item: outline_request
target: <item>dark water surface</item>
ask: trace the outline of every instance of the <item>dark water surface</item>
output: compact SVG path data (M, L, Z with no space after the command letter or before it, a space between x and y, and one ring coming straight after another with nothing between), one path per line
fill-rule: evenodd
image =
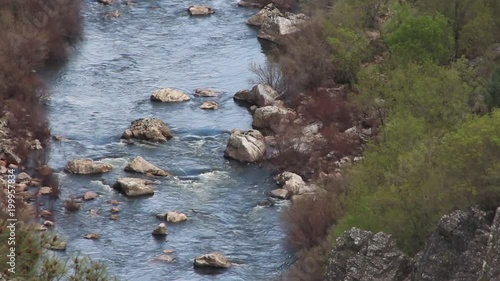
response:
M238 8L235 1L212 0L204 2L216 9L216 14L206 17L190 18L184 9L192 3L178 0L138 1L134 7L121 6L121 17L114 19L103 19L104 13L115 10L90 1L85 2L85 39L75 47L74 53L67 64L46 74L54 93L49 104L49 116L52 133L74 140L66 143L52 143L50 165L60 172L69 159L85 157L112 163L115 169L110 174L91 176L75 176L61 172L62 199L72 196L81 196L85 191L92 190L102 195L98 200L85 203L80 211L74 214L65 212L59 199L55 206L56 232L69 240L68 253L80 252L107 264L111 272L124 280L274 280L287 265L289 255L282 243L284 235L279 223L281 205L270 208L256 207L257 202L265 199L274 186L270 171L251 165L244 165L222 158L230 128L247 129L251 127L251 117L247 110L235 104L232 99L234 92L249 87L248 80L252 75L248 69L249 62L263 62L265 57L256 38L256 31L243 24L257 10ZM175 177L159 180L153 197L128 199L102 183L101 179L112 184L118 177L139 176L122 171L127 162L137 156L141 156L152 163L173 173ZM118 138L131 121L143 117L159 117L167 123L176 136L168 143L157 145L142 144L130 145L121 144ZM148 100L153 90L162 87L175 87L192 94L197 87L208 87L224 92L217 100L222 107L217 111L204 111L198 108L205 99L193 97L191 101L180 104L154 104ZM221 251L235 263L232 268L219 275L204 275L193 270L192 261L195 256L212 251ZM169 234L166 241L154 239L150 233L159 222L154 214L170 210L184 211L190 220L177 225L168 225ZM176 250L177 262L172 264L150 261L161 254L164 249ZM121 201L118 221L109 221L110 198ZM101 238L95 241L82 239L82 234L100 232ZM100 208L99 216L91 217L88 212L91 208Z

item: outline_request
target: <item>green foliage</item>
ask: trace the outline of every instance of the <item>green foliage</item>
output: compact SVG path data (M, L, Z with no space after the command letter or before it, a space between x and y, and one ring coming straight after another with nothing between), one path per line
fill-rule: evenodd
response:
M420 0L415 2L419 11L431 15L438 13L442 14L449 19L452 25L453 33L455 58L458 58L464 55L468 57L477 56L497 39L497 35L500 29L500 21L497 16L500 11L500 6L496 0L448 0L444 1L428 0Z
M453 51L453 40L451 30L445 17L441 15L429 16L412 16L407 14L397 20L401 22L395 30L386 37L386 41L391 52L398 58L406 62L411 61L424 62L429 61L444 64L449 60Z
M64 260L52 254L45 249L47 245L55 244L59 238L49 233L36 230L33 225L21 223L17 223L16 228L15 245L9 245L5 243L0 244L0 251L2 254L0 257L0 277L3 273L10 279L20 278L20 280L35 280L46 281L59 280L82 281L97 281L118 280L109 276L105 267L98 263L93 262L87 257L79 256L68 260ZM8 271L8 258L5 253L10 252L10 247L15 247L16 253L16 266L15 275ZM8 241L10 234L10 230L6 227L10 224L5 220L0 220L0 241Z
M331 30L330 35L327 40L334 51L332 56L332 60L335 66L335 77L338 82L348 82L354 80L355 77L360 68L361 63L364 58L364 54L368 46L368 42L364 36L357 33L352 29L339 27Z
M356 89L361 93L357 99L365 103L372 103L376 99L382 99L387 115L393 112L402 112L409 113L416 118L422 118L432 130L444 129L459 123L470 111L468 102L474 89L462 80L460 72L454 68L448 67L441 67L431 64L410 64L404 67L381 69L374 67L364 68L360 73Z
M496 108L500 107L500 67L497 67L493 73L487 85L487 88L485 94L485 101L489 109Z

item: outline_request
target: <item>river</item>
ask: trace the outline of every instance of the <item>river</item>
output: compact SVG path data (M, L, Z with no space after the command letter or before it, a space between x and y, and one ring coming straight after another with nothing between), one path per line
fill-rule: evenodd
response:
M283 244L284 236L279 217L284 205L279 204L273 207L257 207L257 202L265 200L269 191L275 188L271 171L254 165L242 164L222 158L231 128L251 129L251 117L248 111L234 103L232 96L236 91L250 87L248 80L253 76L247 66L252 62L263 63L265 56L256 37L257 31L244 23L256 10L237 7L235 1L214 0L205 2L217 11L209 17L189 17L185 9L192 3L178 0L138 1L131 7L120 5L120 18L104 18L105 13L116 9L87 0L84 6L84 39L75 46L68 62L44 73L53 93L49 102L48 114L52 134L70 138L70 142L52 142L49 163L60 175L62 194L54 206L55 211L56 233L68 240L66 255L71 256L79 252L107 265L110 273L124 280L274 280L288 266L290 254ZM126 198L101 182L113 183L118 177L141 176L124 172L123 167L137 155L175 175L158 181L154 196L145 198ZM126 145L120 142L120 136L132 120L144 117L160 117L176 135L169 142L157 145L145 144ZM192 263L195 256L214 251L222 251L233 263L233 267L218 275L207 275L194 270ZM87 176L68 175L62 171L67 161L76 158L90 158L110 163L115 167L111 173ZM184 211L189 217L187 222L167 226L169 234L165 240L154 239L150 232L161 222L154 214L172 210ZM184 90L193 97L191 101L178 104L160 104L150 102L149 97L154 90L163 87L172 87ZM205 99L192 96L195 88L212 88L224 93L216 100L222 107L216 111L204 111L198 108ZM77 197L90 190L100 193L99 199L85 203L77 213L65 212L61 201L71 196ZM165 249L175 250L176 262L171 264L151 261ZM105 202L112 199L121 201L118 221L109 220L110 205ZM94 232L101 234L100 240L85 240L82 235ZM92 217L88 211L94 208L99 209L99 216Z

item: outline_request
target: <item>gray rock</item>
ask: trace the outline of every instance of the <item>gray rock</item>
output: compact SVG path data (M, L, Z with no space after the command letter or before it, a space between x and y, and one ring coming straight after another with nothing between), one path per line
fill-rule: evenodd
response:
M150 141L157 142L164 142L172 138L172 134L170 130L163 121L157 118L143 118L141 119L134 120L131 124L130 128L123 133L122 138L127 139L132 139L132 138Z
M329 281L350 280L363 280L378 281L401 280L404 275L404 270L408 262L406 257L396 246L395 242L390 235L381 232L374 234L368 231L364 231L353 227L351 230L345 232L336 240L336 244L329 259L326 273L325 280Z
M468 211L459 210L442 217L436 230L427 241L425 249L420 253L419 257L416 261L416 269L412 279L416 281L425 280L480 280L480 276L486 256L488 240L490 233L488 224L486 220L486 213L477 209L473 208ZM481 279L484 280L495 280L493 279Z
M222 254L218 252L214 252L208 254L202 255L195 258L194 262L194 266L197 267L206 267L223 268L227 268L231 267L232 263Z
M113 168L111 164L96 162L90 159L76 159L68 161L65 167L66 171L73 174L93 174L110 172Z
M95 192L91 191L86 191L88 192L85 192L83 196L83 200L86 201L92 200L96 198L98 198L99 195Z
M264 159L266 151L266 147L264 137L260 132L255 130L251 130L244 132L238 130L234 130L229 138L227 146L223 156L237 160L241 162L256 162Z
M146 161L146 160L139 156L138 156L129 163L127 165L124 170L129 172L133 172L145 174L149 174L157 176L169 176L171 175L167 172Z

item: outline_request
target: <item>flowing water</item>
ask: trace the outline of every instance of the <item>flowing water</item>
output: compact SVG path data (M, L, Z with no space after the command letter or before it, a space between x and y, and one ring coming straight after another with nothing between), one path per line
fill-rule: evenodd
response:
M256 203L267 198L267 193L275 187L269 170L224 159L223 154L231 128L250 129L251 117L247 110L234 103L232 96L236 91L249 87L248 79L253 77L247 66L252 62L262 63L265 59L255 31L244 23L256 10L236 7L236 1L210 0L205 2L217 11L209 17L189 17L185 9L192 3L178 0L137 0L133 7L120 6L121 18L104 18L105 13L116 9L87 0L84 5L85 37L76 47L68 63L45 73L53 91L49 106L51 133L69 138L71 142L52 142L49 164L61 174L62 200L92 190L102 195L97 200L86 202L78 213L67 213L59 200L55 205L56 233L68 239L67 255L79 252L106 263L111 273L125 280L273 280L288 266L290 254L283 245L284 235L278 219L283 206L256 207ZM141 156L176 176L159 180L154 196L145 198L126 198L108 186L120 177L141 175L125 173L122 168L136 156ZM147 144L124 145L119 138L132 120L143 117L158 117L168 124L175 136L169 142L157 145ZM198 108L203 101L211 99L193 97L191 101L179 104L154 104L148 99L154 89L173 86L192 94L197 87L209 87L224 93L215 99L222 107L216 111L204 111ZM217 275L208 275L194 270L192 263L195 256L218 250L231 259L234 267ZM110 163L115 167L109 174L86 176L69 175L62 171L67 161L74 158L90 158ZM189 217L187 222L167 226L169 233L166 239L154 239L150 233L161 221L154 215L170 210L184 211ZM171 264L151 261L165 249L175 250L176 262ZM121 201L118 221L109 220L110 199ZM94 232L100 233L100 240L85 240L82 235ZM96 217L87 213L94 208L100 209Z

